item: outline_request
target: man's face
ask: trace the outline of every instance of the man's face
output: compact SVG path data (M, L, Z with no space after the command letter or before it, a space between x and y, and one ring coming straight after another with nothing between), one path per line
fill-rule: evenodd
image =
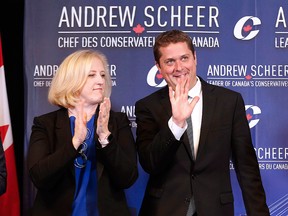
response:
M159 60L159 64L156 64L157 68L164 78L169 86L170 86L174 89L179 80L185 78L183 77L189 76L190 84L190 89L195 85L197 80L196 77L196 68L197 64L196 51L193 56L192 51L188 47L188 45L184 42L179 42L177 43L171 43L166 47L162 47L158 50L160 50L161 56Z

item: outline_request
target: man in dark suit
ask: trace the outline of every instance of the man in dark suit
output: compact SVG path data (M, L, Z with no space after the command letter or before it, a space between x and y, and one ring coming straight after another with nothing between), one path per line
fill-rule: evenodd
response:
M0 195L4 194L6 192L7 178L6 164L5 159L5 155L2 143L1 134L0 135Z
M190 37L182 31L176 30L161 33L156 39L153 50L156 66L168 85L152 94L136 102L135 107L137 127L136 140L140 162L144 170L149 174L149 178L139 215L144 216L184 216L188 215L213 216L234 216L233 197L230 176L230 160L232 158L248 216L269 216L269 210L266 203L266 198L262 183L257 159L253 146L249 127L246 117L244 102L241 94L224 88L208 84L200 77L196 75L197 57ZM188 122L192 120L193 127L188 126ZM193 137L189 137L189 130Z

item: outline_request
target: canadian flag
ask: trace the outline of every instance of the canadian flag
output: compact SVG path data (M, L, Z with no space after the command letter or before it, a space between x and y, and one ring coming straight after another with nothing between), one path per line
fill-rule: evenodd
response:
M6 192L0 196L0 216L20 216L20 205L18 185L17 175L15 161L14 146L13 141L12 132L8 102L5 78L4 67L2 54L2 50L1 35L0 36L0 132L4 150L5 154L7 174L7 185Z

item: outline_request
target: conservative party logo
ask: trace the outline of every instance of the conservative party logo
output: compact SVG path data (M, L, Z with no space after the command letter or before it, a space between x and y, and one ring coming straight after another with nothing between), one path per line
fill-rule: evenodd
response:
M260 120L259 118L256 118L258 117L256 116L261 114L261 110L258 106L252 105L245 105L246 115L246 117L248 121L250 129L257 125Z
M261 21L259 18L251 16L244 16L237 22L234 28L234 35L237 39L242 40L250 40L256 37L259 32L259 31L257 28L257 26L261 25Z
M162 75L158 70L157 66L155 64L149 71L147 77L147 84L152 87L163 87L167 84L165 80L164 80Z

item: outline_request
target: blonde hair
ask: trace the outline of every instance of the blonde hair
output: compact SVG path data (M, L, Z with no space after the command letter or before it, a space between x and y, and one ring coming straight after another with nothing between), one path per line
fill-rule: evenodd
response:
M91 69L92 63L95 58L99 59L103 63L105 74L105 82L104 97L110 97L112 89L112 84L110 75L108 67L108 63L107 59L105 55L98 51L92 50L79 50L66 57L60 65L51 83L48 94L48 100L50 103L58 106L67 108L75 106L78 100L79 93L80 93L88 77L88 75Z

